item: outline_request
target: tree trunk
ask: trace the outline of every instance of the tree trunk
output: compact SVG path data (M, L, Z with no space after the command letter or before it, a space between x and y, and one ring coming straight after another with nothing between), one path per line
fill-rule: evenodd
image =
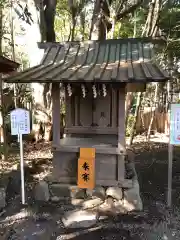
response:
M39 24L41 36L41 42L47 41L45 40L47 39L46 32L46 24L45 20L44 7L43 0L40 0L40 7L39 5L40 11L40 22Z
M81 27L81 33L82 37L81 35L81 40L84 41L85 29L85 12L84 11L80 13L80 17Z
M127 128L128 120L128 116L130 108L132 103L133 97L133 93L131 92L127 92L125 106L126 106L125 109L125 125ZM135 28L137 28L136 23L136 12L135 10L134 15L135 19L134 24L133 39L134 38L136 37L136 33L137 29Z
M94 4L93 16L92 17L91 26L89 39L92 40L100 40L99 34L101 31L100 27L99 22L100 21L99 16L101 8L100 0L96 0ZM104 24L103 27L104 29Z
M160 7L161 5L160 0L155 0L153 12L151 27L151 30L150 35L152 36L156 36L157 30L157 25L159 18L160 11Z
M67 42L69 42L71 38L71 34L72 32L71 27L70 25L70 29L68 37Z
M143 33L142 31L142 36L149 36L150 34L151 26L152 22L152 18L153 14L154 4L155 0L152 0L149 6L148 16L147 17L146 22L144 26Z
M55 12L56 8L57 0L44 0L44 8L45 8L44 12L44 16L46 27L46 38L47 42L55 42L55 37L54 24Z
M147 140L149 143L151 130L152 129L152 125L154 120L156 109L155 107L154 111L152 111L151 119L150 122L147 134ZM154 104L152 104L156 106L156 104L158 93L158 83L156 83L155 93L154 98Z
M12 53L12 57L13 61L16 61L15 50L14 35L14 21L12 12L13 10L13 1L11 0L11 6L10 13L11 29L11 39ZM17 95L16 90L16 85L15 83L13 84L14 90L14 102L15 108L17 107L17 103L16 99Z
M152 0L150 6L149 5L149 10L147 18L142 34L142 36L152 36L153 33L154 35L154 31L157 24L159 17L160 7L160 0ZM131 131L130 136L130 145L132 144L136 128L136 125L138 114L141 104L143 93L138 93L137 103L135 113L135 117ZM152 28L154 29L152 32Z
M132 145L136 129L136 124L138 117L138 115L141 104L143 93L144 92L139 92L137 98L136 108L135 112L134 119L131 130L130 135L130 140L129 144Z
M125 105L125 125L127 128L128 120L128 116L130 108L132 103L133 97L133 93L131 92L127 92L126 96Z
M105 40L106 38L107 32L112 28L112 24L107 21L104 16L105 15L109 17L110 15L109 9L106 1L104 1L103 0L102 5L100 0L96 0L95 4L94 5L93 15L92 19L92 23L90 31L90 39L95 40ZM104 14L102 12L103 10Z
M72 23L71 34L71 41L74 41L75 35L75 29L77 21L78 11L78 10L73 0L68 0L68 4L71 14Z
M137 19L136 21L137 15L135 10L134 15L134 23L133 34L133 38L137 37L136 36L137 30Z
M94 3L93 13L92 17L90 30L89 35L89 40L93 39L92 38L93 31L96 17L96 5L98 0L96 0Z
M76 24L76 20L73 16L72 19L72 23L73 25L71 31L71 41L74 41L75 39L75 30Z
M112 22L111 35L111 39L114 39L114 35L116 22L116 17L115 10L112 10Z
M142 34L142 36L155 36L157 31L157 25L159 18L160 11L161 5L161 1L159 0L152 0L149 6L149 9L147 18Z

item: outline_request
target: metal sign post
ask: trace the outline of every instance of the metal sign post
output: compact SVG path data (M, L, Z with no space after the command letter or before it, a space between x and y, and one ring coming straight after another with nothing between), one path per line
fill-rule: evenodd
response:
M167 203L168 207L171 207L172 201L172 171L173 155L173 146L169 141L168 148L168 190L167 199Z
M25 204L25 192L24 175L24 168L23 149L23 144L22 135L25 134L29 134L30 132L30 122L29 111L28 111L24 109L17 108L10 113L11 123L11 134L13 135L17 135L20 143L20 160L21 178L21 188L22 200L22 204Z
M19 134L20 138L20 161L21 177L21 186L22 200L22 204L25 204L25 193L24 178L24 166L23 151L23 147L22 134Z
M180 145L180 104L171 104L170 109L170 124L169 137L168 156L168 188L167 203L168 207L171 207L172 203L172 173L173 155L173 145Z

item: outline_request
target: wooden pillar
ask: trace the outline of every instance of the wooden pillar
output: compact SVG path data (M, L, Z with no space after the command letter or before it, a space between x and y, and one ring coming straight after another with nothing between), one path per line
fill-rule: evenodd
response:
M118 147L123 148L121 147L125 147L125 88L123 88L119 90L118 93L119 97L118 95Z
M118 180L119 182L124 181L125 175L125 159L124 155L125 151L125 88L122 88L118 90L118 147L120 151L121 154L118 157Z
M113 128L117 128L117 91L114 89L112 89L112 116L111 116L112 118L111 123L112 121L112 126Z
M7 161L8 159L7 141L7 137L5 121L5 111L4 107L2 107L1 111L0 112L0 119L1 117L0 122L1 120L0 126L1 130L0 137L0 142L2 146L3 144L3 152L2 159ZM2 106L5 106L4 102L3 87L3 83L2 74L0 74L0 105Z
M67 128L72 126L72 110L71 112L72 106L72 98L68 96L67 95L66 93L65 100L66 98L65 102L66 106L65 108L66 108L65 120L66 124L65 125Z
M60 84L58 83L53 83L52 86L52 111L53 127L53 145L59 145L60 143Z
M79 97L77 96L75 96L75 126L79 126Z

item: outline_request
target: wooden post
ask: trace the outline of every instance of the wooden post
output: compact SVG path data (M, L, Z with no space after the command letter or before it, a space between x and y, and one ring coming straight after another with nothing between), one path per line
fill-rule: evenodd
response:
M112 127L115 128L117 127L117 94L116 90L112 88L112 117L111 115L112 119L111 117L112 121L111 119L112 124Z
M0 105L2 109L1 110L1 117L0 115L2 124L1 126L2 130L1 128L1 134L0 138L1 146L3 143L3 153L2 158L3 160L7 160L8 158L7 143L6 129L5 122L4 109L5 103L4 105L3 89L3 84L2 75L0 75Z
M125 88L123 88L118 90L118 147L120 151L121 154L122 152L122 155L119 155L118 158L118 181L120 182L124 180L125 174L125 159L123 153L125 153Z
M78 96L75 96L75 126L78 126L79 124L78 117L78 113L79 109L77 108L79 107L78 100L79 102Z
M173 157L173 146L169 141L168 150L168 190L167 199L167 203L168 207L171 207L172 203L172 173Z
M53 83L52 86L52 111L53 127L53 145L59 145L60 143L60 84L58 83Z
M123 88L118 91L119 98L118 99L119 103L118 101L118 147L122 148L121 147L121 146L125 147L125 88Z

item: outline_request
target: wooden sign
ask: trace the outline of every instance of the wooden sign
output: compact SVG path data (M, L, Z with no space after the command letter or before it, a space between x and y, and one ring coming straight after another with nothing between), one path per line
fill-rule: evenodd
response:
M95 186L95 148L80 148L80 157L78 160L78 187L80 188L93 189Z

